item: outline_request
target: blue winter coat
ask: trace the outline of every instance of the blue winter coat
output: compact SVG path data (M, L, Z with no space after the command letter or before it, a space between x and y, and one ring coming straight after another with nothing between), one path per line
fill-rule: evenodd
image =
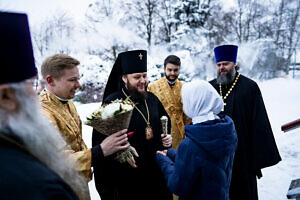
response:
M181 200L229 200L229 190L234 154L237 144L237 138L236 133L232 119L227 116L222 116L221 118L192 125L185 125L185 131L186 137L180 144L177 151L174 149L169 149L167 155L157 154L156 159L163 173L169 189L170 191L179 196Z

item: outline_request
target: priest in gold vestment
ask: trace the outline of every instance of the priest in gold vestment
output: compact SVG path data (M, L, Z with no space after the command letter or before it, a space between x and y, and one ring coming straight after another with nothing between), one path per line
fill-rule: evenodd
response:
M72 101L68 100L69 101L62 102L53 94L48 91L43 91L40 95L40 100L44 113L59 130L64 137L70 145L72 150L75 151L71 155L77 158L80 163L77 170L82 172L88 179L91 179L91 149L88 149L84 142L82 138L82 127L80 118Z
M180 68L181 63L180 58L174 55L169 55L164 62L164 69L165 77L162 78L154 82L149 84L148 90L156 95L159 99L163 105L168 114L171 119L171 135L173 140L172 147L177 149L178 146L184 137L184 125L191 122L190 121L187 116L183 113L183 109L181 99L181 88L183 83L177 79L179 74Z
M90 149L86 145L82 137L82 123L80 117L77 112L76 108L71 99L74 98L76 90L80 88L79 77L79 71L77 66L80 64L79 61L65 54L56 54L51 56L44 61L41 67L41 71L46 83L46 88L40 93L39 97L43 112L58 129L69 145L71 146L72 152L67 152L70 156L72 158L76 159L77 163L76 168L89 180L91 180L92 176L91 168L95 162L101 162L104 158L104 157L112 154L120 150L126 149L130 144L123 145L128 141L126 130L123 130L109 136L99 145L97 145Z

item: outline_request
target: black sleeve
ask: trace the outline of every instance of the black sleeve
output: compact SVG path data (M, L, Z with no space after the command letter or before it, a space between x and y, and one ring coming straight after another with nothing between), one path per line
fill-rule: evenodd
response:
M277 164L281 159L275 140L269 120L260 90L257 85L255 85L253 95L254 93L254 101L252 121L252 141L256 148L253 148L251 153L253 162L252 165L253 170L257 171L257 170Z
M91 149L92 160L91 164L93 167L95 163L99 163L103 162L104 157L102 149L99 143L98 145L94 145Z
M158 98L155 95L155 97L157 101L159 116L159 120L162 116L166 116L168 119L168 134L171 134L171 119L166 111L164 107ZM165 147L161 144L161 149L167 149L172 147L172 144L171 146L167 148Z
M113 179L112 164L112 156L104 157L103 154L101 147L99 145L107 136L104 135L93 129L92 138L92 164L94 171L95 185L98 192L101 198L101 200L109 200L113 199Z

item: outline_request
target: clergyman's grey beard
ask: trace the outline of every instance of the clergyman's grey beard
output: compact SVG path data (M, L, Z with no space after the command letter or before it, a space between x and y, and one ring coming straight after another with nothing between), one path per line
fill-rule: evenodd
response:
M36 96L32 97L27 94L25 86L20 83L18 84L10 84L15 90L16 97L20 103L17 112L8 114L3 109L0 109L0 128L9 128L15 136L17 136L24 144L29 152L37 158L43 163L62 177L62 179L68 183L71 187L79 196L84 197L88 194L87 181L75 169L75 162L70 159L66 159L66 157L63 153L62 149L68 149L64 140L59 132L50 122L46 117L41 114L41 107ZM6 115L1 114L6 113ZM6 118L6 120L1 118Z
M236 74L237 71L236 70L234 66L226 75L221 75L218 71L216 82L217 80L217 84L226 85L230 84L234 81Z
M147 97L148 93L147 95L147 83L145 86L145 92L139 92L136 88L131 85L129 81L128 81L126 85L127 88L129 93L130 93L130 95L134 100L139 101L144 101Z

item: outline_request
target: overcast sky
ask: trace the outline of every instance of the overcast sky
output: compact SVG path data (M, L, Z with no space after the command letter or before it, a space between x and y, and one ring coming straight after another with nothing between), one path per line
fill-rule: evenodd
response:
M58 11L67 12L69 16L77 21L83 20L84 14L90 3L96 0L0 0L0 10L17 11L25 12L28 14L30 23L31 25L35 25L52 16ZM223 5L225 9L230 9L231 6L234 5L235 0L221 0L225 3Z
M51 17L58 11L67 12L70 17L76 19L74 20L79 20L83 19L86 10L88 6L94 0L0 0L0 9L3 10L14 11L25 12L28 14L29 20L31 25L39 23L46 19Z

